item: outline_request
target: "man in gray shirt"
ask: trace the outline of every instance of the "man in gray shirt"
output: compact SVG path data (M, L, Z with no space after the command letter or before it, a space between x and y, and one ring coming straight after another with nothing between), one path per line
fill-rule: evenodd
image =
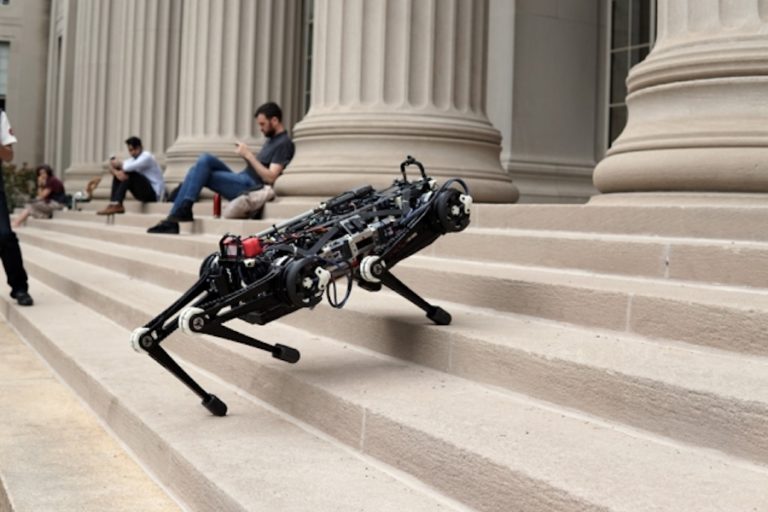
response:
M142 142L137 136L132 136L125 141L130 157L124 161L119 161L113 156L110 160L110 170L113 176L110 203L107 207L96 213L100 215L107 215L124 213L123 201L128 191L138 200L142 202L155 202L164 199L165 187L162 171L154 156L143 148Z
M208 153L202 154L188 172L180 186L169 216L158 224L148 229L149 233L179 234L178 222L193 221L192 205L197 200L202 189L207 187L231 201L243 193L261 188L266 184L272 185L294 157L295 147L282 122L282 111L276 103L270 102L262 105L256 110L255 116L260 129L268 139L256 157L243 142L236 142L236 153L245 160L247 167L238 173L233 172L223 161Z

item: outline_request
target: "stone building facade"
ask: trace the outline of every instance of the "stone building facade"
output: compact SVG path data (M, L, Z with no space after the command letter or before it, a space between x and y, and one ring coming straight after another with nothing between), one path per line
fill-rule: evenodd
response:
M761 91L767 0L347 0L9 0L0 9L0 42L9 41L8 108L23 142L17 150L29 161L50 161L74 187L102 171L108 155L122 150L127 135L139 135L165 165L168 183L178 182L200 151L211 151L239 165L231 150L236 139L261 144L252 116L257 105L270 99L280 103L297 145L297 156L277 186L281 195L326 195L364 183L387 184L407 153L419 158L438 177L461 175L469 181L477 200L495 202L584 202L598 192L688 190L763 191L761 122L765 109ZM13 24L48 28L46 35L34 30L13 31ZM748 126L733 122L748 117ZM669 174L668 162L678 170Z

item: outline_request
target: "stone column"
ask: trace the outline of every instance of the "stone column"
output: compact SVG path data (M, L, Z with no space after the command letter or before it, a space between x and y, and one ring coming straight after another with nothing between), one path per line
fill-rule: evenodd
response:
M240 139L255 148L261 145L261 137L254 119L255 108L267 101L275 101L283 107L285 121L288 127L299 111L300 29L300 3L275 0L184 0L180 79L178 136L167 152L166 180L170 186L181 181L190 166L202 152L213 152L237 169L244 167L243 160L234 153L235 141Z
M122 42L112 55L109 72L117 78L109 84L114 100L108 107L108 137L113 151L126 152L124 141L128 137L134 135L141 138L145 147L163 163L166 149L175 141L177 131L182 0L133 0L119 4L116 10L121 23L117 35Z
M297 149L296 157L277 184L278 194L325 196L368 183L378 186L389 185L399 174L399 164L409 154L424 163L429 174L438 178L463 177L469 182L473 196L480 201L515 202L518 194L509 177L500 166L500 134L491 125L485 113L486 34L488 24L487 0L315 0L310 111L294 130Z
M110 48L110 26L112 3L98 0L80 0L77 5L75 40L74 73L71 139L72 143L71 154L72 162L65 174L66 188L72 192L81 189L89 179L102 173L102 163L106 158L106 131L107 122L106 113L107 101L108 59Z
M176 137L181 0L158 2L151 0L134 0L123 2L108 2L81 0L78 8L74 97L73 164L67 172L67 187L73 191L80 189L90 177L104 173L109 154L118 153L127 157L124 140L131 135L139 136L147 149L163 161L165 150ZM95 195L104 198L109 195L111 180L106 174Z
M768 193L768 0L658 0L658 36L656 45L646 60L631 70L628 79L628 122L624 131L595 170L594 183L603 193L660 192L717 192Z
M107 106L107 147L104 157L116 153L124 159L128 156L124 141L127 137L135 135L142 139L145 148L156 156L161 165L165 163L165 150L171 145L177 133L180 47L182 0L168 0L161 2L150 0L132 0L116 4L113 10L112 50L108 66L110 79L108 83L109 102ZM108 176L102 182L96 192L96 197L108 197L111 190L111 180Z

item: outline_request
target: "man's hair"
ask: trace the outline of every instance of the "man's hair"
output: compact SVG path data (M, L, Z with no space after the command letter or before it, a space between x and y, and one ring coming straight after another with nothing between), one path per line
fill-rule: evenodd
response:
M144 147L140 138L135 136L132 136L125 140L125 143L129 146L133 148L140 147Z
M276 118L280 121L282 121L282 111L278 104L274 102L267 102L258 107L254 115L256 118L259 114L263 114L267 119Z

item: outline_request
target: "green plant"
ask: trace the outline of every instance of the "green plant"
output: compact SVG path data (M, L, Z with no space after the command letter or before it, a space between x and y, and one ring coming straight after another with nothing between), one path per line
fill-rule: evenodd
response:
M14 164L4 164L2 169L8 208L10 214L17 207L22 207L31 199L35 197L36 187L35 171L24 162L21 167L17 168Z

